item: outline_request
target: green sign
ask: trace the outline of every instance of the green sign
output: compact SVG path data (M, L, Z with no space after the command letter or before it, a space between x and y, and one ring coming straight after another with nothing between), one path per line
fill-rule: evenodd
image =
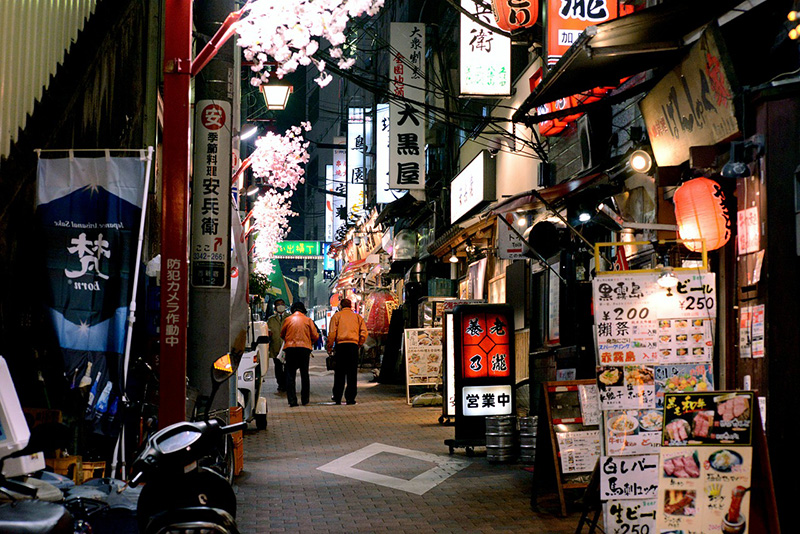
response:
M321 256L321 244L317 241L283 241L278 244L278 248L274 253L274 257L289 256Z

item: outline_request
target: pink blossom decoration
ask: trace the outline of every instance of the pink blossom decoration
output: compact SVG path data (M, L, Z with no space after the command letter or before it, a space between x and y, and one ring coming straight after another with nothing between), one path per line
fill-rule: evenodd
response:
M353 60L343 58L341 47L347 38L344 33L348 20L364 15L374 16L383 5L384 0L254 0L245 6L246 13L235 27L239 38L237 42L244 50L245 59L254 63L251 68L256 74L250 83L257 86L267 82L271 72L265 68L270 64L277 63L275 74L279 79L301 66L313 63L321 74L314 80L323 88L333 78L325 72L325 62L312 57L319 49L319 38L326 39L331 45L330 56L338 59L338 67L348 69Z

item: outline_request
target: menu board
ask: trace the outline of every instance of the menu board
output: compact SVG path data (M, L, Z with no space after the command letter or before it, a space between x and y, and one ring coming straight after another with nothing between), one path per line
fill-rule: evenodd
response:
M623 272L598 276L593 282L597 355L596 371L600 406L603 413L604 454L601 458L601 496L608 501L605 505L607 532L656 532L656 517L660 509L659 457L667 420L664 410L665 395L714 391L712 359L716 309L716 290L714 274L679 271L677 287L664 289L657 284L659 273Z
M600 463L600 482L601 498L606 500L615 499L642 499L655 497L658 489L657 478L659 459L659 455L638 455L636 456L602 456Z
M752 426L755 397L752 392L709 392L688 394L665 394L665 417L659 463L659 488L657 502L657 525L661 532L679 531L688 534L719 532L726 534L745 534L749 532L750 489L753 460Z
M656 532L656 498L650 499L622 500L614 501L605 505L604 526L606 534L651 534Z
M420 329L406 329L404 341L407 377L407 397L410 402L410 394L409 387L423 385L436 385L441 383L442 351L442 328L422 328Z
M561 465L561 469L563 473L573 473L590 472L593 470L599 456L601 435L599 430L592 431L562 432L556 433L559 454Z
M632 455L657 453L660 446L663 417L662 410L645 409L643 410L612 410L604 412L604 421L606 437L606 453L610 455Z
M710 273L689 273L679 272L677 288L661 288L657 283L658 273L634 273L609 275L596 278L593 284L597 343L600 365L643 364L659 362L666 363L690 361L710 361L712 354L711 320L716 317L716 292L714 275Z

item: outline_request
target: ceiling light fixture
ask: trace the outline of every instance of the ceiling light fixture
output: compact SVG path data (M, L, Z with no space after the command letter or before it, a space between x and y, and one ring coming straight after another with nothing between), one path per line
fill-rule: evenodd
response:
M653 158L647 151L640 149L631 153L629 160L631 168L638 173L647 173L652 168Z
M659 286L668 290L674 288L678 285L679 280L673 271L672 267L663 267L662 271L657 281Z
M451 251L451 255L449 258L449 262L454 264L459 262L459 260L454 250Z

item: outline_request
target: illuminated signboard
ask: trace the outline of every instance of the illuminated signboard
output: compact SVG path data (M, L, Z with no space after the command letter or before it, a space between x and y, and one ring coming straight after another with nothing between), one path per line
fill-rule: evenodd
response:
M483 201L490 201L495 199L495 159L488 156L487 151L482 151L451 181L450 195L451 223L454 223Z
M464 95L481 95L510 96L512 86L511 79L511 38L493 32L484 26L477 23L462 13L460 19L460 93ZM497 28L490 5L484 2L478 3L473 0L461 0L462 8L490 26Z
M278 243L277 249L274 254L274 257L283 257L287 256L304 257L317 257L321 256L321 249L320 242L316 241L285 241Z
M453 377L455 382L454 394L456 421L456 440L485 440L485 417L515 414L514 334L513 309L508 305L486 304L457 305L452 314ZM448 334L448 353L451 341Z
M349 108L349 113L347 133L347 218L352 223L361 218L365 213L365 200L366 182L368 171L365 155L371 142L371 120L365 120L365 108Z
M391 56L389 68L389 90L395 96L390 103L390 133L389 169L390 187L397 189L425 189L425 118L423 105L425 101L425 25L418 23L391 23L390 34Z
M333 149L333 190L344 195L347 191L347 151L344 149ZM333 240L340 239L337 235L338 231L345 225L346 220L339 217L339 209L346 206L346 201L345 197L339 196L333 196L331 200L331 206L334 214L333 233L334 235Z
M548 65L554 65L561 58L587 27L618 18L617 2L612 0L562 0L547 2L547 38L546 43Z
M390 132L391 128L390 121L390 104L378 104L376 108L377 119L376 124L376 201L380 204L390 203L404 195L407 191L396 189L391 189L389 185L390 181L390 149L391 143Z
M340 198L336 196L326 194L325 211L325 239L330 242L334 240L335 209L334 207L335 199ZM326 175L326 191L336 191L336 187L334 181L334 176L333 165L325 165Z

